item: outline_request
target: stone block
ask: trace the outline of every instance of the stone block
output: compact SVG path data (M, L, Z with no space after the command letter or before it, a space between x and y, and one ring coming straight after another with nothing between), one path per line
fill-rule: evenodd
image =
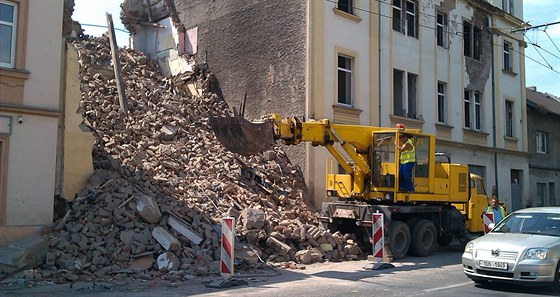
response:
M150 223L157 224L161 218L161 213L159 208L156 202L150 197L146 195L139 195L136 200L136 209L141 217Z
M197 245L201 243L203 239L191 230L187 223L173 216L171 216L167 219L167 223L171 228L179 233L188 239L192 242Z
M167 250L179 250L181 246L177 238L176 238L166 230L159 226L156 226L152 231L152 235L155 240L163 247Z
M265 221L265 214L263 210L252 208L246 208L242 211L241 215L245 229L261 229L264 227Z

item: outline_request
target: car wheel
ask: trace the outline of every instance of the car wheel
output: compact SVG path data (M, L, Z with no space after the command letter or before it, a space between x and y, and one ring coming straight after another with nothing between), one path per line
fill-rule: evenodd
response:
M404 257L407 253L410 247L411 238L410 231L407 224L399 221L393 221L390 225L390 230L388 238L389 242L389 247L391 254L394 259L398 259Z
M560 261L559 261L556 268L556 274L554 284L556 288L556 289L560 289Z
M422 219L416 223L412 230L412 235L411 248L413 253L418 256L425 257L431 255L435 247L436 240L437 236L437 232L434 224L430 221L426 219Z

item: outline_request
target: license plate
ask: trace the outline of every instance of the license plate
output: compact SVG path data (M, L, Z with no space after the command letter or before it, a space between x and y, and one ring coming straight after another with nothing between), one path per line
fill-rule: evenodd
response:
M506 270L508 269L507 264L506 262L487 261L481 260L479 262L479 266L481 267L499 269Z

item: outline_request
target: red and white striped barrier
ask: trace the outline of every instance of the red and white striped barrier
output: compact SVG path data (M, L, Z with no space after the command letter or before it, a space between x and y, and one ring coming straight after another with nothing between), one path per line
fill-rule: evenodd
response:
M235 217L226 217L222 219L221 236L221 254L220 273L222 277L232 277L234 273L234 239Z
M493 212L485 212L484 214L483 212L483 216L484 232L485 234L489 233L491 229L490 229L489 225L492 223L494 223L494 216Z
M383 258L384 237L383 222L383 213L373 213L372 216L372 235L373 257L376 263L380 263Z

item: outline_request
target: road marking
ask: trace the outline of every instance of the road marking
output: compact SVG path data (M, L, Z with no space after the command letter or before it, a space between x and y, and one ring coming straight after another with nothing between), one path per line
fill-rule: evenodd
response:
M434 288L422 290L425 292L430 292L434 291L447 289L457 287L464 286L470 284L472 284L472 281L468 281L463 283L455 284L447 286Z

